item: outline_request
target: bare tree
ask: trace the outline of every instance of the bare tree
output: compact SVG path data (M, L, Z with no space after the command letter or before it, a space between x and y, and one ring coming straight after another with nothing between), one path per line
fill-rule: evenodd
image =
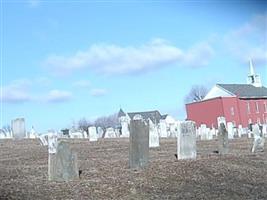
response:
M107 116L100 117L95 120L94 125L97 126L101 127L103 130L107 130L105 129L109 127L113 127L113 128L119 125L119 122L118 117L116 112L115 114L114 114Z
M191 89L187 96L185 98L185 103L197 102L202 100L206 95L208 92L207 88L201 85L193 85Z
M79 120L78 123L78 128L82 130L87 132L88 134L88 127L93 125L93 123L89 121L84 118L83 118Z

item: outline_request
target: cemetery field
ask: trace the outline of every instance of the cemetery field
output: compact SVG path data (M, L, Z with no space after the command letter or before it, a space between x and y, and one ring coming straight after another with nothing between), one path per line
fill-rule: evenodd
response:
M221 156L212 152L217 149L216 140L204 141L197 141L197 160L177 160L175 157L177 146L177 142L175 138L169 139L160 139L160 147L150 149L149 156L149 165L147 168L140 170L129 169L128 159L129 155L129 139L101 139L96 142L90 142L85 139L69 139L71 146L78 154L78 162L79 168L82 172L79 180L68 182L52 182L48 181L48 154L47 147L41 146L38 141L33 139L13 140L6 139L0 141L0 199L128 199L228 199L267 199L267 152L251 153L252 139L240 138L229 141L229 154Z

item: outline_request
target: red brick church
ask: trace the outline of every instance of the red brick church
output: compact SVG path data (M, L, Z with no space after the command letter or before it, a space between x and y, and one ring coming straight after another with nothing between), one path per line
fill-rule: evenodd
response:
M256 124L254 123L262 124L267 123L267 87L262 86L260 76L255 73L253 66L251 61L250 64L250 72L247 80L247 84L217 84L210 90L202 101L186 104L187 119L195 121L198 127L201 124L205 124L209 127L217 127L217 117L222 116L226 117L226 122L233 122L235 126L241 125L244 127L248 127L249 124Z

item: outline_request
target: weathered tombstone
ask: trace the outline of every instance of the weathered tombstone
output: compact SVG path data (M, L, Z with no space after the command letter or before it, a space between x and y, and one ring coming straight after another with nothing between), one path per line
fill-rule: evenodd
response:
M178 159L195 159L196 157L196 129L195 122L191 121L186 121L184 122L179 122L178 134L177 141L177 155Z
M72 132L70 132L70 138L75 138L79 139L84 137L83 133L79 131L75 131L77 132L74 131Z
M219 154L222 154L223 155L228 153L229 149L228 133L225 127L225 124L223 123L221 123L219 127L218 136L218 148Z
M234 137L234 127L232 122L227 122L227 126L228 136L229 139L233 139Z
M96 127L92 126L88 128L89 137L89 141L97 141L98 137L97 134Z
M207 140L208 138L207 128L206 124L201 124L199 129L200 133L201 140Z
M121 136L119 137L129 137L130 134L129 129L128 120L127 122L126 118L122 118L121 123Z
M55 154L57 149L57 135L54 133L48 133L48 150L49 154Z
M238 128L238 137L241 138L243 134L243 130L242 125L239 125Z
M83 136L84 138L88 138L87 132L85 131L83 131Z
M103 130L101 127L97 127L97 130L98 138L102 138L103 136L104 131Z
M263 130L262 128L263 137L267 137L267 124L263 124Z
M132 168L140 167L142 168L148 165L149 155L149 127L147 123L143 120L142 119L138 119L136 120L131 120L130 123L130 137L129 156L129 167Z
M159 147L159 135L157 130L157 126L150 120L149 121L149 147Z
M105 134L105 138L116 138L116 134L114 128L110 127L111 128L107 128Z
M11 124L13 135L14 138L17 139L21 139L26 137L25 122L24 118L19 118L12 120Z
M221 116L217 117L218 130L219 128L221 123L223 123L225 126L226 128L226 121L225 117Z
M206 132L207 138L208 140L212 140L213 138L212 133L210 128L206 128Z
M77 154L73 152L71 148L69 146L67 141L59 141L55 153L50 153L49 151L48 170L48 179L51 181L69 181L79 179L79 172L78 167Z
M216 138L216 130L213 126L210 132L212 139L215 138Z
M265 142L263 137L261 137L259 126L258 124L254 125L253 125L252 129L254 137L254 140L252 150L253 153L257 151L264 151L264 142Z

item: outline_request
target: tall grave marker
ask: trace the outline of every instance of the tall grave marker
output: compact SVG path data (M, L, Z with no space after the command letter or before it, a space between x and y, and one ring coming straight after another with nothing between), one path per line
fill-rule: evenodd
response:
M143 167L144 167L148 165L149 155L149 127L147 123L142 119L138 119L134 120L130 120L130 138L129 157L129 164L130 168Z
M149 122L149 147L159 147L159 136L158 132L157 127L150 119Z
M196 157L196 129L195 122L191 121L186 121L184 122L180 122L178 126L177 148L177 153L178 159L195 159Z
M252 129L254 137L254 140L252 150L253 153L259 151L264 151L264 143L265 141L263 137L261 136L259 126L258 124L254 125L253 125Z
M15 119L11 121L11 125L13 136L16 139L21 139L25 137L26 136L25 123L25 119L23 118L19 118Z
M219 125L218 138L218 146L219 154L222 154L223 155L228 153L229 152L229 148L228 133L226 129L225 125L223 122Z

